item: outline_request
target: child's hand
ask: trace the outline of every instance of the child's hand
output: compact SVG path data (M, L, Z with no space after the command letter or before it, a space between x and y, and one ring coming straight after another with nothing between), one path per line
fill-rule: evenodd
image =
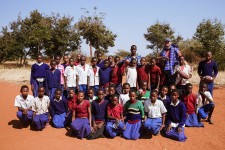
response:
M182 131L182 127L179 127L178 129L178 133L181 133Z
M98 124L97 127L99 130L101 128L104 123L105 122L102 122Z
M160 128L161 131L165 126L166 125L162 125Z
M171 124L167 127L167 132L171 130L172 127Z
M26 115L27 115L27 109L23 109L23 114Z

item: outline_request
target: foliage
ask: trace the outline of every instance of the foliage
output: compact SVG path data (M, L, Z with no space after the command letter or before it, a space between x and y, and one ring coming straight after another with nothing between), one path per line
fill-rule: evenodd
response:
M82 16L78 22L78 23L75 24L75 26L78 30L81 36L86 40L86 45L87 43L90 47L90 55L92 58L92 48L93 46L96 50L101 51L104 53L107 53L108 51L108 47L112 47L114 46L114 42L117 36L117 35L112 33L103 23L104 15L103 13L98 13L96 12L97 8L95 6L94 11L95 11L93 15L90 15L89 11L86 11L86 16ZM85 8L84 10L86 10Z
M126 56L130 55L130 52L122 49L120 49L116 52L115 53L116 55L122 58L126 57Z
M148 33L144 34L145 39L150 42L150 45L147 45L147 49L148 48L153 50L154 55L158 55L163 48L164 46L164 39L168 37L171 38L172 42L177 45L181 41L184 39L182 37L178 35L179 36L174 36L175 31L171 28L170 24L166 23L161 23L157 21L154 25L151 25L148 29L147 27L147 32Z
M224 26L221 22L216 19L212 20L208 19L207 20L203 20L198 26L195 33L193 38L200 42L202 45L202 49L200 49L196 50L196 53L200 56L204 56L204 55L207 51L211 51L213 54L214 59L216 60L219 66L219 69L225 70L225 65L224 61L225 57L225 45L224 34L225 34L224 30Z

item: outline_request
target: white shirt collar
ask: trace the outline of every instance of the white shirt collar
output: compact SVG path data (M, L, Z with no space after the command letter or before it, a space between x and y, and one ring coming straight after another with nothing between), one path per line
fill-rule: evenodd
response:
M36 62L37 65L40 66L44 63L42 62L40 63Z
M58 100L54 98L54 101L59 102L63 99L62 98L61 96L59 100Z
M177 106L178 105L180 101L178 100L176 104L174 105L172 101L171 101L170 105L175 106Z
M29 94L25 100L21 94L20 97L21 99L20 100L24 101L28 100L28 98Z
M160 93L159 95L159 99L160 97L163 101L164 100L166 99L166 95L163 97L161 97Z

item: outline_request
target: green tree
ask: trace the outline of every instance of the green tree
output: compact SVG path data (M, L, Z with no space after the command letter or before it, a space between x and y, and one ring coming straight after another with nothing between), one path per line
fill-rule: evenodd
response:
M171 27L170 24L166 23L161 23L157 21L154 25L152 25L148 28L147 29L147 33L143 35L147 41L150 42L150 45L147 45L147 48L153 50L153 54L157 56L163 48L164 46L164 39L168 37L171 38L172 42L175 44L180 44L178 43L184 39L180 36L179 35L177 36L174 35L175 32L174 31Z
M200 56L204 56L204 55L207 51L211 51L213 54L214 59L216 60L219 66L219 69L225 70L225 65L224 61L225 57L225 45L224 34L225 34L224 30L224 26L221 22L216 19L211 20L209 19L205 20L205 18L198 26L194 35L193 38L200 42L202 45L202 49L200 49L196 50L196 53Z
M115 53L116 55L123 58L131 54L129 53L131 52L121 49L120 49L116 52Z
M108 47L112 47L114 46L114 42L117 36L117 35L112 33L103 23L104 15L103 13L96 13L97 9L95 6L94 11L95 11L93 15L90 15L89 11L86 11L86 16L82 16L78 22L78 23L75 24L75 26L78 30L81 36L86 40L86 45L87 43L90 47L90 55L92 58L92 47L94 47L97 51L101 51L107 53L108 51ZM85 8L84 10L86 10Z

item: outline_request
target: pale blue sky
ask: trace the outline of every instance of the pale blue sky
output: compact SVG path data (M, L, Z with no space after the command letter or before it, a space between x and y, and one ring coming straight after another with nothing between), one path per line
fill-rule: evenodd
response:
M173 0L169 1L163 0L140 0L138 1L132 0L65 0L13 0L0 0L1 4L0 15L0 27L8 25L10 21L16 20L19 13L23 18L29 15L29 12L35 9L44 14L50 15L52 12L61 14L62 15L69 15L73 17L75 22L84 14L81 8L86 8L91 11L96 6L100 12L106 12L106 18L104 22L108 28L118 35L118 36L115 42L115 46L109 49L109 54L112 54L119 49L124 49L129 50L132 44L136 44L138 48L138 53L144 56L148 54L150 50L145 48L148 43L142 35L147 32L147 27L153 24L157 21L170 23L176 33L184 37L184 39L191 38L195 32L197 26L204 18L209 19L218 18L225 25L225 0L219 0L215 1L211 0L188 0L184 1L180 0ZM83 41L82 47L82 51L89 55L89 49Z

